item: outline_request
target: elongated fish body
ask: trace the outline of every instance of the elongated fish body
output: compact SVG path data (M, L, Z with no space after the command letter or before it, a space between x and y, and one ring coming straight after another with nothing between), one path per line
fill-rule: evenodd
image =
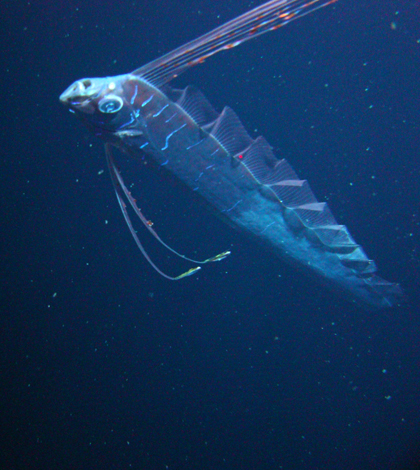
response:
M115 77L78 80L59 97L74 112L98 135L109 144L130 154L145 153L201 195L232 223L256 236L282 258L299 265L338 288L356 301L375 307L389 307L398 302L402 292L398 285L384 280L375 274L376 268L374 262L368 259L361 247L355 243L345 226L338 225L326 204L317 201L305 179L301 180L287 162L276 157L263 137L251 138L236 115L229 107L218 114L200 91L192 87L181 90L172 89L166 83L188 67L213 54L225 36L231 38L234 27L238 27L242 35L245 27L255 28L255 21L264 22L269 14L279 18L279 7L285 16L295 3L304 8L316 3L269 2L225 25L197 40L130 74ZM134 210L138 211L130 197L108 151L110 169L119 202L131 231L141 249L121 198L123 188ZM200 48L197 56L192 55L195 47ZM249 32L245 39L239 40L232 47L249 38ZM189 61L181 61L186 54ZM229 49L227 41L222 48ZM277 23L270 28L276 29Z

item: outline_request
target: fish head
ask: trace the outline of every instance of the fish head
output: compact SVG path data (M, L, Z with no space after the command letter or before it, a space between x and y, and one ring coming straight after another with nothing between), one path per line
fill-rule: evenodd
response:
M87 78L76 81L61 94L60 98L60 102L79 118L93 131L98 135L106 135L115 134L128 126L133 126L133 112L132 107L125 97L123 84L125 76L118 76L116 77L92 78Z

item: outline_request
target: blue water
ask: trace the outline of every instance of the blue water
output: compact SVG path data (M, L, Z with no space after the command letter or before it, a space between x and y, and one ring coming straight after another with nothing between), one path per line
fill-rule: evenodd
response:
M145 161L128 176L139 205L163 238L185 253L205 258L230 248L231 257L175 284L161 278L145 263L125 227L106 170L102 144L59 105L58 95L77 78L125 73L263 2L242 1L136 1L11 2L4 8L1 127L2 149L1 193L2 261L0 344L1 365L0 410L0 469L292 469L417 469L420 461L419 352L420 123L419 110L420 37L418 1L366 0L363 4L343 0L279 30L212 59L178 79L174 86L197 85L220 111L225 104L233 107L251 133L264 135L280 157L286 157L301 177L308 179L319 200L327 200L339 223L344 223L378 266L380 275L401 284L408 298L405 306L371 314L361 310L277 259L243 234L228 227L170 175L162 181ZM147 247L157 261L176 274L183 270L145 234Z

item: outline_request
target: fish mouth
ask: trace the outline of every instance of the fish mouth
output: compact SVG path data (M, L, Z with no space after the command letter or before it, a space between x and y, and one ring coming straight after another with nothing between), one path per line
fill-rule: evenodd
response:
M83 80L79 80L75 82L66 89L59 97L60 101L64 104L79 104L91 98L92 94L92 81L89 79L85 79Z
M94 112L94 106L90 103L101 93L102 87L102 83L98 83L98 80L88 78L75 81L72 85L71 85L60 95L59 99L62 104L74 111L80 111L84 113L91 114Z

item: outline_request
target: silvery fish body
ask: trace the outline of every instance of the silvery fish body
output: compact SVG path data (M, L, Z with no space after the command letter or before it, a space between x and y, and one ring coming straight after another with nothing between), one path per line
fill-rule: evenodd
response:
M123 198L127 197L134 210L156 238L161 240L142 215L126 187L112 157L111 146L130 154L147 154L204 198L231 223L257 237L281 257L300 266L364 304L376 307L388 307L397 303L401 296L400 287L377 276L374 262L368 259L363 250L352 238L345 226L337 224L326 203L318 202L306 181L299 178L287 161L278 159L273 153L270 146L263 137L251 138L234 112L227 106L219 115L201 92L191 86L181 91L171 88L166 84L185 70L221 50L227 49L282 25L330 2L298 2L291 0L269 2L196 40L129 74L114 77L85 79L77 81L62 94L61 101L80 117L92 131L106 141L108 163L119 203L132 233L140 249L144 250L131 224ZM226 256L227 252L205 261L218 261ZM145 252L148 261L155 267Z

